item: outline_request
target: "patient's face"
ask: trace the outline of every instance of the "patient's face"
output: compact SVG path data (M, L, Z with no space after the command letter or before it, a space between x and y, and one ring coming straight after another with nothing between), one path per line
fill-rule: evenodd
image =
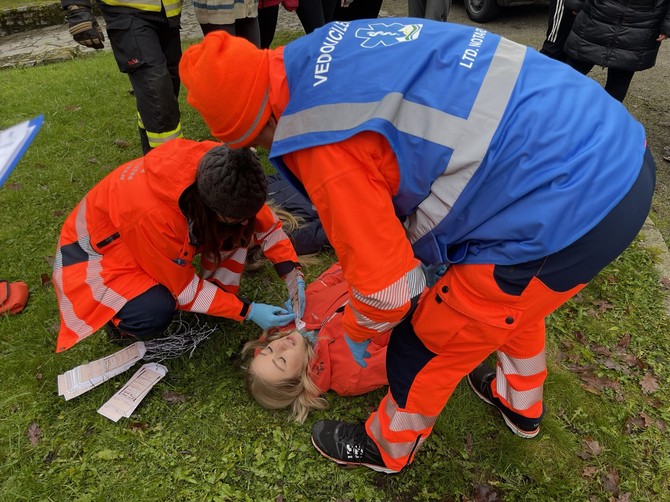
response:
M250 364L250 368L256 376L267 382L275 382L298 377L302 369L307 348L307 342L297 330L285 336L271 342L262 350L257 355Z

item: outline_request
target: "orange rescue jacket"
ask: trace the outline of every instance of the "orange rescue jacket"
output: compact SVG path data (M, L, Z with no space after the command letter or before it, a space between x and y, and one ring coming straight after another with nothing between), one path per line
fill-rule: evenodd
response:
M179 197L187 187L194 183L198 164L202 156L219 143L175 139L155 149L147 155L120 166L96 185L75 208L64 224L59 241L54 266L53 281L59 304L61 322L56 351L63 351L99 329L108 321L130 300L157 284L165 286L175 297L179 309L242 321L243 302L235 296L246 253L228 252L219 266L223 271L214 270L210 262L203 258L204 275L212 279L207 281L197 274L192 261L199 252L189 241L188 221L178 206ZM274 263L291 262L297 265L298 258L278 219L266 204L256 216L253 245L260 245L268 259Z

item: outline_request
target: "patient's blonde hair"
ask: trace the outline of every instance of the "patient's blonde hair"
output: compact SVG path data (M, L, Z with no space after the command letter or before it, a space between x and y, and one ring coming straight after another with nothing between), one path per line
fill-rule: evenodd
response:
M258 377L252 370L249 363L244 367L246 388L249 393L257 402L261 406L266 409L272 410L285 408L290 406L292 410L292 416L299 423L304 423L310 410L315 409L325 409L328 405L327 401L321 396L321 391L310 379L308 373L309 362L315 354L312 344L305 340L307 348L299 377L286 379L278 382L267 382ZM285 330L264 333L264 336L260 339L247 342L242 349L242 359L252 358L257 350L263 350L271 341L287 336L295 330Z

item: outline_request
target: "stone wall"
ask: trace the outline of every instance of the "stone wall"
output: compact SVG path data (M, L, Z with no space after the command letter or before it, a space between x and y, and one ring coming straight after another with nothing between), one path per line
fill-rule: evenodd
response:
M59 2L50 4L25 6L14 9L4 9L0 11L0 36L5 36L11 34L63 23L65 18Z

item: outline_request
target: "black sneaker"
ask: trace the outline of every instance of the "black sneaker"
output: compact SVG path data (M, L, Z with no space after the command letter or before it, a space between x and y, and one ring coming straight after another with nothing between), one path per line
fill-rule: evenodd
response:
M320 420L314 424L311 437L313 445L324 457L328 458L341 465L354 466L364 466L376 471L390 474L400 472L386 467L377 446L367 434L364 423L351 424L344 422L329 420Z
M538 435L539 431L539 427L542 417L533 419L522 416L503 405L501 401L497 398L493 397L491 387L491 383L496 374L487 364L482 363L473 370L468 376L468 380L469 384L475 393L485 402L496 407L500 412L506 424L512 432L521 437L527 439L531 439ZM544 413L544 406L543 411L542 416Z

